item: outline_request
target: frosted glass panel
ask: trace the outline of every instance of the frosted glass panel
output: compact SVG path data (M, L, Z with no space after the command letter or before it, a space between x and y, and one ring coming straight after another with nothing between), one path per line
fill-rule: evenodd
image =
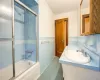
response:
M0 38L11 38L12 36L12 7L11 4L12 6L11 1L13 0L0 0Z
M12 40L12 11L13 13L12 8L12 0L0 0L0 80L8 80L13 77L13 72L12 57L12 41L10 41L11 38ZM9 41L8 40L9 37Z
M1 41L0 44L0 72L1 76L0 74L0 80L7 80L13 77L13 73L12 60L12 41Z

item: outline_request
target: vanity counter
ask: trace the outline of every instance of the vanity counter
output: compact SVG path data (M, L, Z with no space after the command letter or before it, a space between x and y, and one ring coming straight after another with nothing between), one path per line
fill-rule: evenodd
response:
M74 49L75 50L80 49L78 47L74 45L75 46L70 46L70 49L69 47L65 48L65 49L60 58L59 61L61 64L69 64L75 66L84 68L93 70L98 71L100 71L100 65L99 60L99 56L95 54L88 50L84 50L87 51L87 52L89 55L91 59L92 60L88 63L84 64L77 63L72 61L68 59L67 58L65 55L65 50Z

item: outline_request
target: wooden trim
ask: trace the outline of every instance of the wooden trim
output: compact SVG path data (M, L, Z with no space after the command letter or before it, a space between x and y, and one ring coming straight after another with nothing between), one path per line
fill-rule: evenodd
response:
M55 20L55 22L59 20L68 20L68 18L61 18L63 19L59 19Z
M67 17L66 21L67 19L67 23L66 27L67 25L66 32L67 32L66 39L66 44L68 47L68 35L69 25L69 21Z
M86 36L96 34L94 33L86 32L88 33L82 33L81 36Z
M83 16L85 18L86 17L90 17L90 26L91 26L91 20L92 20L91 16L92 6L91 8L92 4L92 0L90 0L90 5L89 3L90 8L89 11L90 9L90 14L86 14L82 15L81 12L83 0L81 0L80 7L80 35L83 36L84 35L85 36L89 35L94 34L94 33L90 31L91 32L85 32L83 33L82 27L83 29L82 25L83 27ZM81 20L82 20L82 21L81 22ZM91 27L90 27L90 28L91 28Z
M57 56L56 45L56 19L55 22L55 56Z
M86 14L82 15L84 18L86 18L90 16L90 14Z

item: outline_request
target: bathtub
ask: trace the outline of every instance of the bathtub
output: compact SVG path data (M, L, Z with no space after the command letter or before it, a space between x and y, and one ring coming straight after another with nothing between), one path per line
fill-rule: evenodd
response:
M18 76L26 70L33 66L36 62L35 62L28 60L24 60L17 62L15 65L15 72L16 76Z
M16 76L15 80L35 80L40 74L40 67L39 62L36 63L29 60L22 60L18 62L15 64L15 73L17 77ZM13 70L11 69L13 69L12 65L9 66L0 70L0 80L10 80L8 79L12 78L13 74ZM28 79L28 78L32 78L32 79ZM25 72L25 70L26 70L26 71ZM31 76L32 74L32 77ZM33 78L33 76L34 76L34 77Z

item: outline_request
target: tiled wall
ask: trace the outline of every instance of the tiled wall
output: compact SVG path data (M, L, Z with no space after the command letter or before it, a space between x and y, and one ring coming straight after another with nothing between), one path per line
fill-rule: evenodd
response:
M24 38L24 10L20 8L17 6L15 6L15 25L14 23L15 27L15 34L14 32L15 36L15 61L17 62L21 60L22 59L22 55L26 54L25 53L25 49ZM17 5L17 4L16 3L16 5Z
M75 49L74 50L80 49L78 50L83 49L89 56L90 54L91 59L91 63L90 66L94 66L97 68L92 68L90 69L96 70L100 70L100 34L97 34L93 35L86 36L74 37L70 37L69 40L69 44L68 49L73 49L71 50Z
M39 39L39 57L40 67L41 73L46 69L53 59L55 54L55 42L54 37L43 37Z
M93 35L86 36L74 37L70 37L69 40L69 45L73 44L78 45L79 44L85 47L91 51L99 55L100 55L100 34L97 34Z
M23 8L17 4L15 2L15 61L17 62L23 59L27 59L26 58L29 60L36 61L36 16L27 10ZM27 52L32 52L32 54L28 54ZM29 56L31 57L28 57Z
M0 42L0 69L1 69L7 66L12 64L12 42L10 41L2 41L4 42Z
M78 37L69 37L68 40L69 38L68 43L68 49L76 50L78 45Z
M36 16L34 15L30 12L26 11L24 15L25 20L24 18L25 22L24 27L24 33L25 37L24 35L25 45L25 52L27 55L31 55L30 56L28 59L33 61L36 62L36 26L37 28L36 23ZM32 52L32 55L26 53L26 51ZM24 1L25 1L26 0L24 0ZM30 1L31 1L32 0L30 0ZM34 3L34 5L35 5L35 4ZM34 9L33 8L33 10L34 10ZM26 57L26 59L27 59L27 58Z
M48 66L51 62L55 56L54 53L55 55L55 49L54 51L55 47L55 41L54 43L55 37L54 38L55 34L55 30L54 27L55 29L54 24L54 15L52 11L46 1L47 0L39 0L39 59L41 71L42 74L43 72Z
M79 43L84 46L88 49L96 54L100 55L100 34L94 34L96 35L83 36L79 37L78 40Z
M97 67L97 70L100 70L100 49L99 51L100 47L100 34L96 34L94 35L84 36L78 37L78 40L79 46L82 50L83 48L85 52L90 55L91 59L91 61L94 63L90 66L94 65L93 66Z

